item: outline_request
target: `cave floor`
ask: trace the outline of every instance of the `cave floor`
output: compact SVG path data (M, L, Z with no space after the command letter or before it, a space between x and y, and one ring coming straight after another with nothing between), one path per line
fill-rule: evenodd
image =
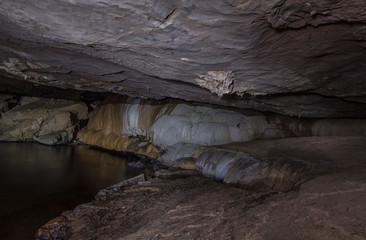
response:
M340 165L330 172L305 183L299 189L285 193L258 192L248 191L237 186L230 186L202 176L193 176L169 179L151 178L109 193L106 198L97 198L93 202L81 205L71 211L65 212L62 218L47 226L43 227L43 234L49 230L58 236L64 236L70 239L227 239L246 239L255 240L264 239L268 240L323 239L335 240L340 239L366 239L366 166L365 155L359 155L365 152L364 142L358 145L343 139L337 141L313 138L318 141L313 150L319 152L319 146L323 145L328 151L328 155L343 160L349 163ZM253 144L264 151L267 143L263 141L264 145L251 143L245 145ZM298 145L306 148L306 142L302 144ZM351 152L341 154L346 149ZM319 140L325 141L320 145Z

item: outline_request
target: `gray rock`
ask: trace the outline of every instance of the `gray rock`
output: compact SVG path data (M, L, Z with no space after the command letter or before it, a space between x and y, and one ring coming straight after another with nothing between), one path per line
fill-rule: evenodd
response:
M44 144L51 145L68 143L73 140L75 128L77 125L78 120L88 119L88 110L86 104L65 100L47 99L23 97L18 106L3 114L2 118L0 118L0 140L5 141L37 141Z
M328 117L366 117L365 104L366 82L366 53L365 42L366 6L363 0L316 1L284 0L233 1L213 0L193 1L147 0L137 1L77 0L69 1L3 0L0 4L0 46L0 74L4 79L23 80L32 83L69 89L111 92L119 94L160 99L168 97L246 109L253 109L295 116L323 118Z
M187 170L169 169L162 169L155 172L154 175L156 177L164 179L171 179L188 177L193 176L201 175L201 173L197 171L193 170Z
M129 162L128 165L129 166L133 168L142 169L146 167L146 164L142 163L144 162L138 161L132 161L134 162Z

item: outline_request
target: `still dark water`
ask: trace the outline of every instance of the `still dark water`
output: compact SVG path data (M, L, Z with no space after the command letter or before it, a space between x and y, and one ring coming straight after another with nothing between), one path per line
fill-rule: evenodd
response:
M59 215L63 211L74 208L78 204L91 201L97 192L102 189L121 181L137 175L144 171L133 169L127 166L128 161L118 156L92 149L85 146L61 146L53 147L32 143L0 143L0 239L11 239L18 240L34 239L35 232L38 228L49 220Z

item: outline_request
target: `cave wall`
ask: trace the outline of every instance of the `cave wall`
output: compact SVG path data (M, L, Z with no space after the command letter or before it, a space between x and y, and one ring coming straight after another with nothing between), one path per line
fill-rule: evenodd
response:
M0 106L3 106L0 112L0 141L35 141L43 144L52 145L72 143L78 131L82 127L81 122L88 119L88 108L85 103L59 99L49 99L33 97L20 97L9 95L0 95Z
M120 149L116 145L117 138L138 137L159 147L164 148L179 143L186 143L207 146L227 144L235 142L244 142L260 138L274 138L308 136L366 136L366 122L362 119L309 119L293 118L277 115L266 115L262 113L253 111L236 111L210 106L195 105L187 102L148 100L126 97L109 98L91 113L89 122L86 128L79 132L79 139L83 142L94 145L102 144L105 148L113 150ZM108 141L106 137L114 135L113 141Z
M304 182L335 167L333 162L326 155L307 149L309 144L318 141L313 136L330 137L329 141L336 139L363 139L366 135L366 122L362 119L302 119L272 114L268 115L253 111L236 111L209 105L196 105L188 102L155 100L148 100L126 97L109 98L92 111L88 125L78 133L79 141L91 145L111 150L130 152L156 159L164 165L171 167L198 171L207 176L232 184L237 184L258 190L273 191L288 191L299 186ZM284 139L284 145L290 148L292 141L299 143L303 140L304 146L299 145L294 153L289 151L277 156L265 156L249 154L244 142L250 142L260 139L272 139L269 143L258 142L258 145L267 148L280 139Z
M322 153L317 153L306 148L318 141L314 136L321 136L324 145L324 136L330 136L329 141L344 139L362 140L366 135L366 122L362 119L305 119L257 112L230 109L209 105L200 105L174 100L151 100L127 97L109 97L89 114L86 103L65 100L30 97L20 97L9 95L0 95L1 114L0 119L0 141L34 141L48 145L67 144L72 142L77 132L79 142L105 149L127 152L157 160L165 166L198 171L207 176L232 184L240 184L244 187L268 191L288 191L299 186L304 182L335 167L335 163ZM278 155L269 154L265 157L260 154L251 152L255 147L246 148L245 142L250 142L267 149L278 141L282 138L288 152ZM293 152L290 146L292 142L305 143ZM90 120L84 129L78 130L86 119ZM271 139L270 142L252 142L260 139ZM96 102L88 107L93 108Z
M326 136L347 136L362 137L366 135L366 5L365 0L257 0L204 0L200 1L142 0L42 0L1 0L0 5L0 91L4 93L16 92L27 95L37 92L49 96L57 92L61 98L84 100L83 92L91 92L99 96L117 94L129 97L110 99L91 112L88 126L79 132L78 139L84 143L112 150L127 151L159 159L168 165L194 169L230 183L259 184L270 189L285 191L308 179L308 172L318 168L297 159L279 158L272 160L258 158L216 146L267 138ZM25 98L17 108L6 98L0 98L0 135L2 140L33 140L48 144L69 143L76 130L74 118L86 120L87 106L79 102L76 111L73 102L64 102ZM163 158L171 152L182 158ZM48 91L56 87L62 91ZM91 100L93 107L99 104Z
M245 115L231 111L209 107L189 105L186 103L178 103L128 98L120 99L122 103L102 105L91 117L86 132L90 129L102 131L105 136L112 133L122 136L142 136L156 145L161 147L165 147L180 142L193 143L203 145L214 145L235 142L249 141L258 136L264 131L267 123L264 115L257 113L252 113L249 115ZM79 135L82 141L84 132L82 131Z

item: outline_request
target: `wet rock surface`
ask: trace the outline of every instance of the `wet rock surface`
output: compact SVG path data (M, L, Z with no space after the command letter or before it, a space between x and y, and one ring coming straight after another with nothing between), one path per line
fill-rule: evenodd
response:
M139 169L144 169L146 166L146 164L140 161L131 161L133 162L129 162L128 165L128 166Z
M70 229L67 225L67 221L65 217L61 216L53 219L48 222L40 228L37 232L35 236L36 239L45 240L59 240L68 239L69 237L69 233Z
M154 178L146 180L138 178L129 183L121 183L121 187L110 192L102 198L98 198L92 202L78 206L74 210L63 213L68 231L67 239L217 239L279 240L312 239L360 240L366 238L366 210L364 204L366 200L366 166L364 161L350 159L348 161L353 163L303 184L299 190L286 193L274 193L250 191L217 182L212 179L199 176L166 179Z
M243 143L236 143L220 146L205 147L189 144L177 144L170 147L158 159L165 165L177 168L193 170L197 170L205 175L230 184L238 184L245 188L266 191L285 192L298 188L305 182L325 174L351 167L364 164L366 138L354 137L303 137L301 138L264 139Z
M202 175L200 172L192 170L173 169L164 169L156 171L155 171L153 176L163 179L171 179L188 177L193 176L198 176Z
M311 143L315 138L293 138L293 141L286 138L293 137L316 136L335 138L340 137L348 138L363 139L366 135L366 122L362 119L308 119L294 118L277 115L267 115L254 111L238 111L219 108L207 105L202 106L170 100L166 101L125 97L107 99L102 103L91 113L89 123L78 135L80 141L86 144L112 150L130 152L153 159L158 159L162 165L189 170L196 170L207 176L232 184L240 184L248 188L285 192L300 186L304 182L326 172L332 168L329 158L325 158L320 154L314 154L308 149L304 150L299 143L293 151L300 153L289 155L285 154L273 156L269 153L265 156L253 155L241 149L241 145L245 149L245 142L259 141L258 146L262 146L261 140L283 138L283 146L291 146L296 142ZM130 164L138 168L144 167L142 162L131 162ZM275 145L278 140L267 140Z

